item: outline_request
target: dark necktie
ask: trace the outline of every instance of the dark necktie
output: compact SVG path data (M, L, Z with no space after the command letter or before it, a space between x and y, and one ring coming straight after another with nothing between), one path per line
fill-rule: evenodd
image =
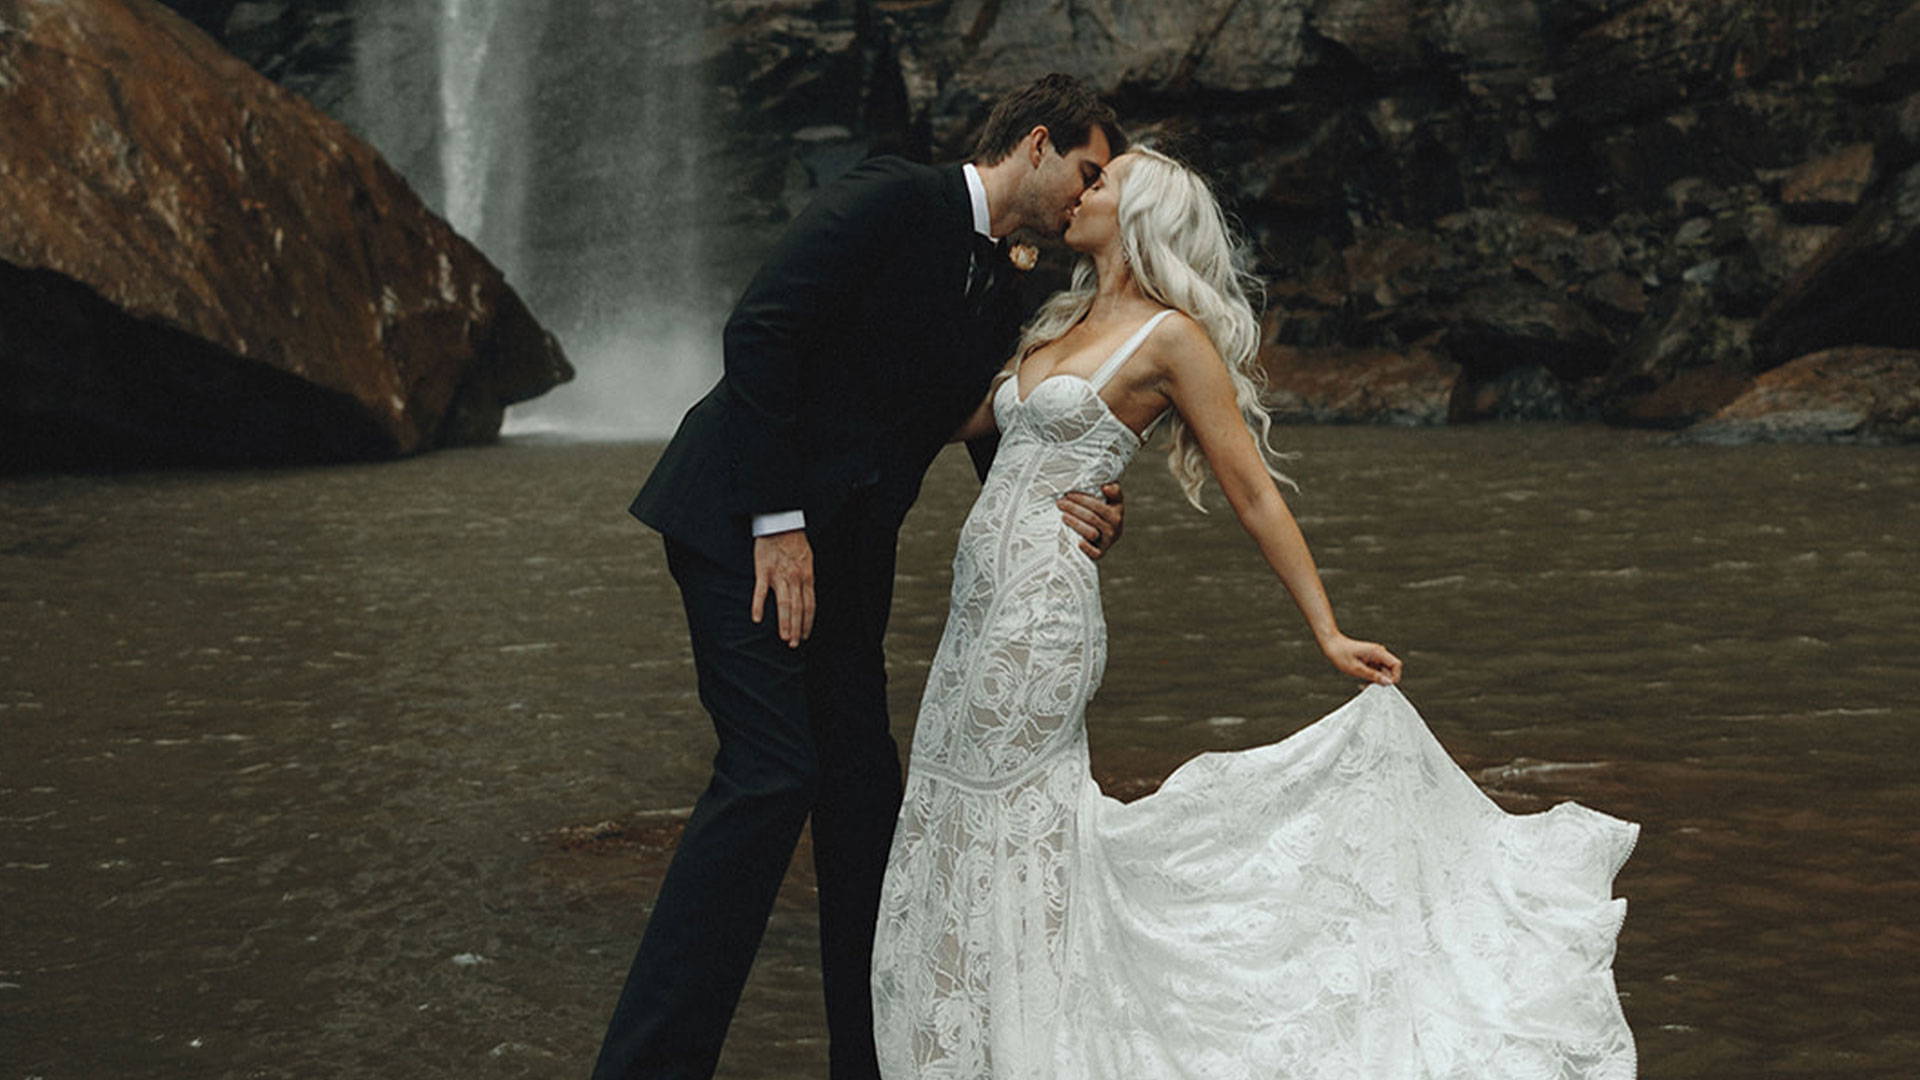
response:
M992 289L997 279L1000 264L1006 261L1004 241L996 241L976 231L972 233L971 263L967 282L966 295L969 300L978 300Z

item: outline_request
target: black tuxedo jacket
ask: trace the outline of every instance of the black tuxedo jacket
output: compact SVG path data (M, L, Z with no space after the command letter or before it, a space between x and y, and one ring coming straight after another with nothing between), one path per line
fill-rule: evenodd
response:
M823 189L794 221L746 289L724 329L724 376L689 412L630 508L639 520L719 561L751 564L751 517L795 508L805 511L810 538L828 531L855 492L880 518L861 527L898 527L935 455L982 397L1015 343L1021 313L1010 271L998 264L991 286L966 295L974 229L961 167L932 167L890 156L866 161Z

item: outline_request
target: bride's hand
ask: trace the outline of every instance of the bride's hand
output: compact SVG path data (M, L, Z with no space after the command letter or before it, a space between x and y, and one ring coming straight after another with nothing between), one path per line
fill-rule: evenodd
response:
M1352 639L1342 634L1334 637L1322 645L1323 654L1341 672L1365 681L1387 685L1397 684L1401 676L1402 662L1383 646L1377 643Z

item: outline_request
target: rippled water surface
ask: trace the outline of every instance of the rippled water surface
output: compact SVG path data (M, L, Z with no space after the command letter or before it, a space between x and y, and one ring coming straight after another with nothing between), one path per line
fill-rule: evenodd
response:
M0 480L0 1077L584 1077L683 811L703 784L712 736L697 706L679 606L656 539L622 512L657 447L525 443L384 465L301 471ZM1643 435L1596 429L1491 427L1453 430L1291 429L1299 513L1347 630L1386 641L1408 661L1407 692L1460 763L1514 811L1574 798L1645 826L1617 887L1631 902L1616 969L1647 1077L1907 1077L1920 1074L1920 658L1920 451L1821 447L1673 448ZM1096 771L1116 795L1144 792L1192 752L1281 739L1348 697L1228 513L1187 510L1151 450L1129 475L1129 534L1102 569L1113 644L1107 680L1090 713ZM796 860L721 1068L727 1078L825 1076L807 859ZM904 740L942 618L952 537L975 487L962 456L943 457L907 530L891 647L895 725Z

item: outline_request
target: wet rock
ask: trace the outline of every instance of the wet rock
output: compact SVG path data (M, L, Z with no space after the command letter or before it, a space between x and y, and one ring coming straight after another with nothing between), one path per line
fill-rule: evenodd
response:
M1683 369L1641 394L1623 399L1606 418L1624 426L1660 429L1679 429L1709 416L1738 397L1753 383L1754 377L1743 368L1717 364L1712 366Z
M1425 295L1430 289L1429 272L1446 266L1450 261L1444 247L1428 234L1410 229L1381 229L1369 231L1342 253L1346 288L1355 296L1365 298L1380 308L1392 308L1409 298Z
M354 41L354 0L160 0L260 72L329 110L342 103L351 91Z
M1114 99L1131 130L1181 154L1206 172L1254 243L1259 266L1288 315L1271 340L1385 359L1423 350L1466 367L1464 416L1551 413L1557 389L1569 414L1668 427L1688 423L1721 406L1762 367L1842 340L1796 333L1822 309L1781 295L1848 218L1869 214L1889 179L1920 160L1920 5L1910 0L1861 0L1843 5L1713 0L1288 0L1255 5L1186 0L1147 5L1063 5L1046 0L884 3L825 0L737 0L713 8L702 62L722 87L728 206L771 236L814 189L862 154L889 149L936 160L964 155L992 97L1045 70L1071 70ZM326 65L324 48L302 53L284 42L325 38L319 27L285 37L304 5L258 0L236 6L226 23L257 63ZM1785 336L1755 360L1750 320L1779 308L1766 327ZM1874 293L1890 293L1898 260L1883 260Z
M423 206L372 150L316 108L258 75L179 17L145 0L80 0L58 5L0 3L0 173L0 333L5 335L0 446L10 467L186 461L267 462L376 458L493 437L505 404L536 395L571 375L563 355L489 263Z
M1721 184L1737 182L1748 175L1731 160L1703 149L1692 136L1692 126L1683 112L1678 121L1668 117L1630 122L1610 129L1595 139L1592 149L1597 160L1595 170L1615 203L1644 206L1657 202L1661 193L1686 180L1702 179Z
M1585 308L1547 289L1518 282L1475 289L1462 298L1459 303L1439 313L1446 330L1445 340L1447 353L1476 373L1504 371L1511 368L1535 366L1546 368L1562 378L1573 379L1601 373L1614 355L1614 344L1602 326Z
M1575 223L1550 214L1516 209L1476 209L1443 216L1433 223L1438 231L1458 238L1479 255L1497 257L1535 251L1554 254L1575 250L1570 242L1579 237L1579 228Z
M1409 426L1444 424L1461 367L1424 349L1396 352L1384 350L1314 349L1272 345L1261 354L1269 383L1268 404L1275 421L1289 423L1376 423Z
M762 5L748 18L720 21L712 35L716 78L736 89L748 107L742 110L756 129L789 131L826 123L846 100L860 94L858 34L851 18L809 18L780 8L794 5Z
M1796 359L1759 376L1745 392L1711 416L1683 432L1687 440L1718 443L1805 442L1920 443L1920 350L1853 347L1828 350Z
M1884 169L1894 173L1920 160L1920 91L1899 101L1882 106L1870 111L1865 124L1872 134L1878 151L1884 159Z
M1487 388L1484 404L1461 406L1455 393L1455 419L1570 415L1564 384L1601 374L1650 302L1641 278L1622 269L1643 256L1643 246L1611 234L1585 234L1571 221L1535 211L1479 209L1442 216L1431 231L1384 227L1365 230L1340 255L1336 273L1309 273L1298 286L1277 288L1274 295L1298 317L1304 300L1328 312L1275 327L1269 339L1285 344L1371 347L1391 356L1416 343L1464 367L1473 387ZM1498 382L1506 371L1546 367L1552 374L1551 387L1522 374L1512 383ZM1345 293L1344 300L1327 301L1327 290Z
M1460 382L1449 404L1448 421L1456 423L1491 421L1559 421L1569 419L1573 412L1565 384L1544 366L1530 365L1506 370L1488 379Z
M1871 46L1853 65L1849 78L1851 89L1861 96L1885 100L1920 92L1920 4L1913 4L1892 19L1876 37Z
M1583 290L1585 296L1607 309L1632 318L1645 315L1650 305L1642 279L1619 271L1606 271L1586 283Z
M1840 231L1839 226L1793 224L1779 208L1759 204L1747 209L1741 219L1744 249L1735 256L1749 260L1751 272L1759 279L1756 288L1764 295L1758 306L1747 314L1757 315L1801 268L1807 265Z
M1425 5L1427 30L1441 55L1466 69L1469 92L1490 97L1535 95L1534 79L1544 71L1551 42L1541 33L1543 9L1551 6L1552 0L1446 0Z
M1575 36L1558 56L1555 94L1566 121L1565 138L1588 135L1601 182L1595 188L1601 198L1647 205L1671 180L1699 175L1723 184L1749 180L1755 170L1786 167L1858 137L1837 73L1880 30L1885 19L1905 5L1906 0L1864 0L1837 10L1743 0L1653 1L1629 5Z
M1701 286L1687 286L1663 296L1602 377L1584 385L1579 397L1582 411L1590 409L1609 422L1635 427L1678 428L1703 418L1731 400L1750 380L1747 323L1721 315L1711 291Z
M1422 66L1425 60L1420 24L1426 5L1413 0L1320 0L1312 9L1310 23L1312 30L1329 42L1338 46L1369 71L1382 76L1414 70Z
M1292 214L1320 215L1327 207L1340 205L1346 188L1358 171L1366 168L1363 159L1367 138L1360 128L1361 121L1349 115L1313 110L1276 112L1269 125L1256 133L1259 145L1247 147L1248 186L1258 185L1261 204Z
M1840 345L1865 344L1908 348L1920 347L1920 318L1915 318L1913 282L1920 280L1920 166L1910 167L1866 206L1794 276L1765 310L1754 332L1755 351L1764 364Z
M1780 199L1788 212L1798 219L1839 223L1854 210L1877 177L1876 151L1873 142L1853 143L1835 153L1810 162L1792 171L1783 182Z
M1621 13L1590 28L1575 39L1561 59L1566 68L1555 78L1556 96L1562 108L1574 119L1588 123L1614 121L1635 115L1656 114L1687 97L1690 90L1710 78L1717 45L1712 17L1746 0L1714 0L1701 4L1663 2L1629 5Z
M257 70L328 110L343 102L350 79L353 54L352 0L258 0L235 4L217 38Z
M1307 0L1275 0L1224 5L1208 0L1166 0L1156 4L1071 6L1048 3L922 4L939 20L915 19L912 5L900 11L904 20L919 22L914 38L918 52L946 74L948 87L982 91L989 100L1000 87L1018 85L1046 73L1062 69L1094 74L1103 86L1136 85L1191 91L1265 91L1288 84L1306 56L1302 31L1308 6Z

